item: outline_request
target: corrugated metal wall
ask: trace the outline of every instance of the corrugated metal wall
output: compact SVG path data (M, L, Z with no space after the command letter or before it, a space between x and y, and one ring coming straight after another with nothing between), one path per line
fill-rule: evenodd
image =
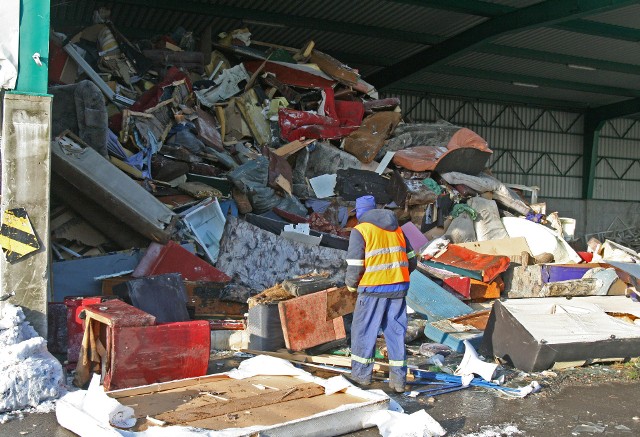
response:
M542 197L579 199L582 195L583 156L582 151L583 115L575 113L512 105L429 96L399 95L405 120L417 123L444 120L473 130L485 138L494 152L489 164L492 171L502 182L539 186ZM631 119L616 119L606 123L601 131L594 194L595 199L639 201L640 197L640 121Z
M636 201L640 200L640 121L629 119L617 119L606 122L601 131L598 155L599 156L596 168L596 180L594 186L594 198L598 199L623 200L631 200Z

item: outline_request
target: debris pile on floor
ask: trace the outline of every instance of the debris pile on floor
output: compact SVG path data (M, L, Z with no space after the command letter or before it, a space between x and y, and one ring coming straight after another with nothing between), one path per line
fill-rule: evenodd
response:
M489 143L472 130L443 121L417 124L404 121L398 98L384 98L354 70L320 51L312 41L297 49L252 40L249 29L228 30L220 39L196 51L192 34L183 28L151 40L135 41L124 37L108 19L108 10L101 9L94 24L73 35L52 33L50 79L53 98L52 199L53 305L63 305L66 340L58 341L78 386L86 386L97 371L105 390L121 389L207 375L210 349L244 349L253 354L283 358L302 367L345 374L350 370L349 332L357 295L344 287L345 259L351 229L358 223L353 212L355 198L372 194L378 207L392 210L420 259L406 298L413 317L407 343L424 343L411 359L415 381L409 393L434 395L472 386L524 397L538 387L506 388L491 364L474 351L529 372L578 363L640 355L639 254L615 241L590 240L584 252L574 234L575 220L546 210L536 187L509 186L496 179L486 167L492 152ZM380 378L388 371L384 341L379 341L374 368ZM223 394L211 392L207 401L216 403ZM466 351L457 372L449 368ZM425 417L413 417L414 423L427 424Z

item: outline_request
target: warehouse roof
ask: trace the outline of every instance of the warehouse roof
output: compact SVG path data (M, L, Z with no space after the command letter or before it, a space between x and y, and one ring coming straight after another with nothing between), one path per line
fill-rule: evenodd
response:
M252 31L252 40L299 48L312 39L318 48L358 70L365 79L382 91L457 96L580 110L591 110L597 119L631 115L640 111L640 2L625 0L349 0L325 0L321 2L305 0L110 0L111 18L120 31L133 38L146 37L182 26L198 35L211 25L213 34L245 26ZM69 31L90 24L92 13L106 2L91 0L51 0L52 27L56 30Z

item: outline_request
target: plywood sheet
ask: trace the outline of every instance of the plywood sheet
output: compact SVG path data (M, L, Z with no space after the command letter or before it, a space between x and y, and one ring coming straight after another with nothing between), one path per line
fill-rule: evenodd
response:
M342 317L326 320L327 310L327 290L280 302L279 307L280 315L286 347L291 350L298 351L332 341L345 338L346 334Z
M250 399L268 392L277 393L281 396L294 386L306 383L296 378L287 376L257 376L243 380L223 378L204 379L198 384L181 387L174 385L168 389L156 393L135 394L125 397L118 396L118 401L133 408L138 422L134 430L139 432L150 426L145 417L160 417L168 412L176 412L197 408L205 412L209 409L242 399ZM285 397L282 402L247 409L237 413L226 414L222 416L198 419L188 423L189 426L216 430L228 428L236 428L259 425L266 426L303 418L345 405L362 403L368 400L350 394L337 393L329 396L322 395L294 400L289 400ZM260 385L267 387L263 390L258 389Z

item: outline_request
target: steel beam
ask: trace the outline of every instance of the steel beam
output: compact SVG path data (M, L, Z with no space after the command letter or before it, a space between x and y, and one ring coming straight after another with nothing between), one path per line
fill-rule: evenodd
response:
M616 95L628 97L640 97L640 90L602 85L590 83L575 82L521 74L495 71L474 68L455 66L437 66L430 69L430 72L444 74L497 81L510 83L517 82L524 83L553 88L570 90L608 95Z
M487 44L476 49L477 52L487 53L510 57L547 62L566 65L570 64L592 68L599 70L616 72L636 75L640 74L640 65L616 62L552 52L547 52L538 50L494 44Z
M492 17L510 12L518 8L494 3L489 3L484 1L472 0L392 0L393 2L430 8L444 10L466 14L487 17Z
M494 17L443 42L421 51L386 68L367 77L367 82L374 84L380 89L388 86L421 70L441 64L497 37L504 34L534 27L549 26L565 21L599 13L637 3L631 0L549 0Z
M594 186L596 165L598 158L598 145L601 129L605 121L630 115L640 113L640 98L634 98L620 102L589 109L585 114L583 147L584 161L583 184L583 198L588 199L592 199Z
M604 121L594 117L593 113L587 112L584 119L583 154L583 185L582 189L583 199L593 199L594 184L595 180L596 167L598 156L598 149L599 137Z
M49 31L50 21L50 0L32 0L30 1L21 1L19 32L20 43L19 54L18 75L16 83L15 92L22 93L30 93L46 95L48 84Z
M587 104L582 102L570 102L559 100L535 97L504 93L489 92L478 90L463 89L405 82L396 82L394 85L385 90L385 93L395 92L419 95L432 94L450 97L460 97L470 99L486 101L493 101L499 103L507 103L533 106L543 108L551 108L573 112L578 112L587 108Z
M560 23L553 27L569 31L614 39L636 42L640 41L640 29L626 27L604 23L586 20L574 20L563 23Z
M205 3L185 0L181 1L169 0L116 0L112 3L147 7L157 9L217 17L230 18L240 20L251 20L257 22L251 25L260 25L260 22L270 25L280 25L284 27L309 29L378 38L413 43L430 45L443 41L443 37L417 32L411 32L400 29L395 29L337 21L297 15L269 12L261 10L222 5L212 5ZM117 25L117 17L113 17L115 21Z

